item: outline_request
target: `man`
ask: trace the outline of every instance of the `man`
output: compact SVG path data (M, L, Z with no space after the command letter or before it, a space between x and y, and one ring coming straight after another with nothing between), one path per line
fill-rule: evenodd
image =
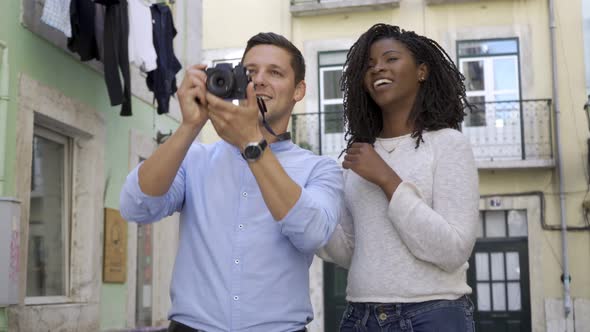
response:
M238 106L217 97L206 91L206 76L203 65L192 66L187 72L178 92L183 119L178 129L151 157L130 173L121 193L121 213L128 221L145 222L158 220L177 211L181 212L179 247L171 284L170 331L257 331L288 332L303 331L313 317L309 294L308 270L315 251L326 243L337 223L342 203L342 177L340 167L330 158L317 156L295 145L284 136L294 105L305 96L305 64L300 51L284 37L273 33L261 33L249 39L242 61L251 78L247 91L247 100ZM222 140L209 146L192 142L209 119ZM274 135L262 123L256 97L265 101L268 110L266 120Z

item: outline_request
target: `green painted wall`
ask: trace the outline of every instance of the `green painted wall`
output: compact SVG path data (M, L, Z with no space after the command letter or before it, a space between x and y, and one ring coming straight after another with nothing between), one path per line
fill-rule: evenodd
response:
M126 323L126 314L127 292L126 284L103 284L101 292L101 301L100 305L101 315L101 329L105 330L121 328L125 327Z
M0 308L0 331L4 332L8 330L6 314L4 309L2 308Z
M105 199L105 207L118 208L119 191L128 172L129 129L133 128L154 138L157 128L166 132L177 127L177 122L168 116L154 116L153 107L134 97L133 104L133 117L124 118L119 116L119 106L111 108L103 76L99 73L75 58L24 28L20 21L21 13L21 1L1 1L0 6L0 40L6 44L10 70L8 107L6 133L0 133L0 144L5 144L5 155L0 157L0 163L5 163L5 186L1 196L15 196L16 130L16 123L18 108L18 88L20 75L25 74L36 80L59 91L75 100L101 111L105 115L106 131L105 176L109 178ZM110 284L103 284L101 295L101 329L120 328L125 327L126 293L126 285ZM0 332L7 331L7 321L5 309L0 307Z

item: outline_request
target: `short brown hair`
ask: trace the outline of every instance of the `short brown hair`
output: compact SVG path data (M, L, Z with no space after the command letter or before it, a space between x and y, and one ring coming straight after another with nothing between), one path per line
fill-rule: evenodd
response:
M249 50L258 45L271 45L279 47L287 51L291 56L291 65L295 74L295 83L297 84L305 78L305 62L302 54L299 49L286 38L284 36L271 32L262 33L262 32L255 35L248 40L247 45L242 58L243 59Z

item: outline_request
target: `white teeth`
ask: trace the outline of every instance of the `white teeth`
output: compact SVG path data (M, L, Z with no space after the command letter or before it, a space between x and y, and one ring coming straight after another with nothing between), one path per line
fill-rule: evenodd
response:
M257 96L266 101L271 99L270 97L262 95Z
M392 81L388 79L380 79L378 80L373 83L374 87L377 87L381 85L386 84L392 83Z

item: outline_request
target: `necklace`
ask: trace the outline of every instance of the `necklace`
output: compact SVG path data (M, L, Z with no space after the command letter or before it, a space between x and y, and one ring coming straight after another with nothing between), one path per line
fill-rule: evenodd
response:
M397 145L392 148L393 149L388 149L383 145L382 140L378 140L380 146L389 154L393 153L397 147Z

